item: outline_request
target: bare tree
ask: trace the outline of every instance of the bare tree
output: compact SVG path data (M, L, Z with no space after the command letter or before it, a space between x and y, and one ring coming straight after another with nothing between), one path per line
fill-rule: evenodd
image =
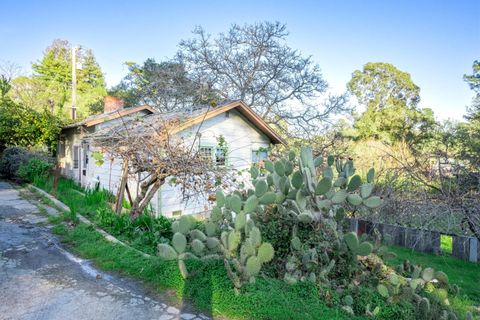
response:
M480 174L471 170L460 161L456 160L451 150L453 141L445 138L437 147L429 152L412 152L411 146L406 143L393 147L385 144L382 149L385 155L395 164L382 176L383 182L380 186L378 192L384 196L385 206L377 212L375 217L368 217L374 220L447 233L472 235L480 239L480 200L478 186Z
M134 63L125 63L128 67L129 71L128 75L115 87L111 90L111 94L122 97L128 105L148 104L162 113L177 111L185 111L197 104L208 104L219 99L218 95L207 85L196 82L189 78L184 65L176 61L166 61L158 62L150 58L141 65Z
M94 145L108 155L122 160L123 172L118 192L116 210L120 209L126 187L128 176L133 174L142 176L139 192L133 203L130 213L132 218L136 218L144 211L159 188L170 179L174 179L175 185L180 185L185 195L206 193L214 188L219 174L220 169L214 166L212 160L201 156L195 146L196 136L191 139L184 139L177 134L182 125L182 120L161 115L153 115L146 118L124 121L121 125L98 132L90 136Z
M22 69L18 64L8 61L0 60L0 75L10 80L14 79L22 73Z
M244 101L271 124L274 124L284 132L307 135L318 134L319 129L324 126L331 115L347 111L345 96L325 98L328 86L321 73L320 67L314 63L310 56L306 57L286 44L287 31L286 25L278 22L264 22L246 26L233 25L227 33L221 33L214 39L199 26L194 31L194 38L180 42L177 58L185 66L189 76L197 83L204 83L216 90L228 99L240 99Z

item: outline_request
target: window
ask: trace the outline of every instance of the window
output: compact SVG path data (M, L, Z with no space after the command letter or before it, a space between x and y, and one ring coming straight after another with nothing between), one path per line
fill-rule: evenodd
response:
M268 158L268 154L267 150L263 149L258 149L260 150L253 150L252 153L252 162L255 163L269 159Z
M226 152L225 148L210 146L201 146L199 149L199 154L203 159L212 161L213 162L218 166L222 166L226 165L227 159Z
M218 148L217 146L215 154L215 162L217 166L224 166L226 163L226 158L225 149L223 148Z
M79 146L73 146L73 156L72 154L73 160L73 168L75 169L79 168Z
M58 151L57 149L58 156L62 158L65 157L65 142L64 140L60 140L58 146Z
M172 216L181 216L182 214L182 210L174 210L176 211L172 211Z
M213 147L207 146L201 146L199 150L199 156L206 160L213 160Z

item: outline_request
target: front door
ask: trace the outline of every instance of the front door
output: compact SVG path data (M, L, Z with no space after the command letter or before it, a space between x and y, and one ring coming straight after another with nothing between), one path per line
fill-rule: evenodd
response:
M82 143L82 152L81 154L82 158L81 162L80 181L82 186L86 186L88 182L87 179L89 160L89 144L87 143Z

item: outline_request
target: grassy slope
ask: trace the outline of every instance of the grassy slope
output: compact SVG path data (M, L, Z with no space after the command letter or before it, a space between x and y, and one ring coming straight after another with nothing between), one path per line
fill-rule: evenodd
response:
M458 312L464 316L466 312L473 305L480 306L480 264L467 262L447 255L438 255L416 252L403 247L391 246L390 250L396 253L397 257L386 263L392 266L397 265L406 260L424 267L430 267L444 272L448 275L450 283L457 284L460 288L460 294L451 301L453 308Z
M248 319L336 319L350 318L337 308L327 308L325 303L318 300L318 293L314 287L309 285L287 286L282 280L268 279L259 279L256 284L248 286L246 293L239 296L234 295L231 283L221 265L192 265L198 274L185 283L179 274L176 264L162 262L157 258L149 260L134 253L105 241L94 230L81 225L72 230L63 230L63 237L79 255L95 260L101 268L118 271L140 279L156 288L165 289L173 289L180 300L184 297L191 299L196 306L202 310L218 315L223 315L231 318ZM397 258L389 261L390 266L396 265L407 259L423 266L429 266L447 273L451 282L460 285L463 296L452 302L460 309L464 309L471 304L470 298L477 305L480 301L480 264L469 263L450 257L415 252L401 247L391 247L392 251L397 252ZM91 217L97 207L108 204L102 199L87 202L83 196L75 191L79 188L69 180L61 179L58 190L58 198L76 212ZM50 192L51 185L47 182L36 185ZM60 225L57 230L62 231Z
M71 247L74 252L88 259L93 259L98 266L103 269L116 271L136 278L156 289L173 289L180 304L183 299L191 299L194 305L200 310L234 319L353 319L338 309L327 307L324 302L319 299L317 290L314 285L304 284L290 286L280 280L259 278L256 283L247 286L244 293L238 296L234 294L231 283L227 276L221 263L202 264L191 262L188 268L196 273L188 281L184 281L180 275L176 262L165 262L155 257L150 260L127 248L107 242L91 227L81 224L74 228L69 230L62 224L58 224L53 230L61 235L65 243Z
M221 262L203 263L190 262L187 264L193 275L186 282L181 276L176 262L166 262L156 257L146 258L132 250L104 240L102 236L91 227L81 224L71 229L66 228L61 220L53 218L49 220L57 225L53 229L73 251L84 258L91 259L102 269L114 271L141 280L147 285L159 291L169 290L175 292L171 297L174 302L181 305L183 299L187 299L204 312L235 319L363 319L360 317L350 317L338 308L329 308L324 301L320 300L317 288L313 285L304 283L293 286L286 284L283 280L258 278L255 284L247 285L244 292L240 295L235 295L230 281ZM75 212L92 218L95 210L102 206L108 206L104 198L85 197L74 190L80 190L78 186L69 180L61 178L58 185L58 192L57 197ZM51 181L42 179L34 184L48 192L51 192Z

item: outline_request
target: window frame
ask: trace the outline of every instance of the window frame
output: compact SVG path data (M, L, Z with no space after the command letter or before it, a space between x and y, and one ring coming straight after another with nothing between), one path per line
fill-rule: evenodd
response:
M225 148L223 148L214 143L207 143L201 142L199 145L199 152L200 156L202 156L201 149L203 148L207 148L211 149L211 155L210 155L212 163L216 166L221 167L227 166L228 164L228 156L226 151ZM218 164L217 155L217 151L219 150L223 150L224 155L224 159L223 164Z
M252 149L251 154L251 162L254 163L258 163L262 161L268 160L269 154L269 150L265 148L258 148L256 149ZM259 154L259 152L265 152L265 157L260 159ZM256 155L256 159L254 159L254 154Z
M80 164L80 146L78 145L73 145L72 148L72 165L73 169L78 169Z

